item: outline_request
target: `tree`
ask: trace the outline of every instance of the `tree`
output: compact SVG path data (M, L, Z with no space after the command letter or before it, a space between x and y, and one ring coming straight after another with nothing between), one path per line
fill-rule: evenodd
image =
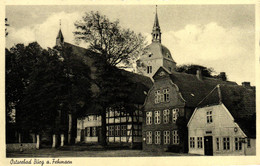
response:
M67 48L64 48L60 51L49 49L48 51L44 50L34 66L34 71L30 75L30 86L24 92L26 96L23 101L23 117L27 116L28 120L23 122L25 122L24 127L27 124L30 129L34 129L34 131L39 132L51 128L53 133L65 133L68 127L67 122L67 116L69 113L79 117L82 114L77 108L81 101L87 104L91 101L90 98L91 94L90 87L90 71L88 66L84 64L80 58L73 54L71 50Z
M7 29L8 26L11 26L7 23L8 21L7 17L6 19L5 17L5 28L6 26L5 31L5 36L9 35L8 34Z
M131 62L135 61L139 54L142 54L145 45L144 38L141 34L137 34L132 31L128 29L124 29L119 26L119 21L110 21L106 16L102 15L98 12L91 12L85 14L82 18L82 20L77 21L75 25L77 29L74 33L75 37L77 41L83 41L87 43L90 50L95 53L93 57L96 61L95 65L97 69L96 74L95 84L98 86L100 91L95 100L95 104L101 105L102 111L101 109L102 125L102 136L101 141L103 145L106 145L106 108L111 107L118 106L127 103L128 92L129 88L128 84L131 84L129 80L124 76L122 74L116 67L122 68L126 68L131 66Z
M5 53L6 61L6 71L5 69L6 80L5 87L6 115L11 115L10 114L14 108L15 112L15 119L12 119L12 122L16 122L11 124L10 121L10 117L8 116L6 118L6 122L7 132L12 132L15 130L20 132L21 133L23 128L19 125L16 125L20 123L19 115L21 111L22 101L25 95L24 96L24 91L28 86L30 81L29 80L29 73L33 70L32 67L37 57L41 51L41 50L40 46L36 43L31 43L27 46L22 45L24 44L18 44L11 48L10 50L6 49L6 55ZM9 128L9 126L13 126L16 128Z
M200 65L190 64L189 65L185 64L183 65L177 66L176 69L177 72L184 72L188 74L191 74L196 75L198 69L199 71L200 69L202 76L209 77L215 77L212 74L214 73L214 69L212 68L208 68Z
M77 21L75 24L77 31L73 32L77 41L83 41L87 43L90 50L97 53L104 61L112 66L129 67L131 64L131 60L135 59L142 52L145 45L144 40L145 39L141 34L137 34L132 31L128 29L124 29L119 26L119 21L111 21L104 15L102 15L98 12L93 12L93 11L89 13L85 13L81 20ZM121 64L126 65L122 66Z
M89 104L91 95L90 86L90 69L80 58L73 54L70 49L64 48L60 50L54 49L50 49L46 50L41 48L37 43L30 43L27 47L22 44L18 44L10 49L10 51L6 49L6 100L7 106L6 110L10 110L14 106L16 110L17 123L20 127L20 131L29 131L39 133L48 129L52 129L52 132L66 132L67 128L68 128L66 118L67 113L71 113L75 116L82 116L82 110L77 108L82 106L82 104ZM65 115L63 119L59 118L60 114Z

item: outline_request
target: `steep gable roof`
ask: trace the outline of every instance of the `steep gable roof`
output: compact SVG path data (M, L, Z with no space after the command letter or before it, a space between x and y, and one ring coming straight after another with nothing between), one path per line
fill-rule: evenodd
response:
M198 107L202 107L211 105L215 105L223 103L238 124L242 129L247 136L255 138L256 118L255 120L256 114L255 89L246 88L242 86L236 85L217 85L198 105Z
M177 85L182 96L186 102L186 106L195 108L202 99L209 94L212 89L217 85L219 84L228 85L238 85L234 82L223 81L219 79L209 78L207 77L199 78L198 79L196 75L188 74L184 73L174 72L171 74L170 75L170 79L171 79L173 83Z

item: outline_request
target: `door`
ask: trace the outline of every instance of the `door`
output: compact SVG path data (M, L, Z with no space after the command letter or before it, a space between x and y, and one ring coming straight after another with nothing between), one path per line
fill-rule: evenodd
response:
M80 141L83 142L84 140L84 129L81 130L81 134Z
M101 127L97 127L97 132L98 140L99 144L101 142L102 132Z
M204 151L205 155L207 155L212 156L213 154L213 149L212 136L205 136L204 139Z

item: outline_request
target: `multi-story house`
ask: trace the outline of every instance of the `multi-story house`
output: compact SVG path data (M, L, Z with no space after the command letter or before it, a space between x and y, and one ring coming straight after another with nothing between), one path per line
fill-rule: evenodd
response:
M165 67L160 67L153 77L154 83L147 96L144 106L144 120L142 129L143 141L143 149L147 151L167 151L169 150L177 152L181 151L186 153L188 150L188 140L187 129L186 125L194 110L198 103L218 84L227 84L236 85L236 83L225 81L218 79L203 77L199 71L197 75L193 75L184 73L172 72L168 71Z
M189 121L188 125L189 149L189 153L193 154L208 155L256 155L256 118L255 89L249 86L227 85L217 85L199 104Z

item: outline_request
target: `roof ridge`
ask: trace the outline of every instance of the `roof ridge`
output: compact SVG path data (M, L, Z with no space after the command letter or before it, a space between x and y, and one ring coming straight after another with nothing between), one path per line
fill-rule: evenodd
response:
M197 105L198 106L211 94L213 93L215 89L219 87L220 84L219 84L216 86L204 97ZM220 97L220 96L219 95L219 97Z
M71 43L65 42L64 43L74 46L75 47L76 47L88 50L88 51L92 51L90 49L82 47L83 46L76 45Z
M219 103L222 103L222 95L221 91L220 84L217 85L219 98Z

